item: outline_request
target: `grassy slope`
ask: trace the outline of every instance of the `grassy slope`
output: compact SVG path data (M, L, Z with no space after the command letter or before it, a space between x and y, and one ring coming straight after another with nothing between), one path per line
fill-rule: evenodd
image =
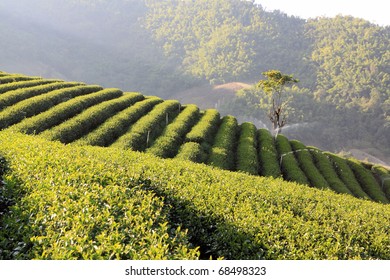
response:
M327 190L321 191L277 179L253 176L220 170L186 161L158 159L150 154L119 150L114 148L82 147L46 141L37 137L2 131L0 135L0 155L4 156L10 169L4 177L5 185L1 195L11 197L15 200L10 212L1 218L0 246L1 258L87 258L142 258L147 259L198 258L198 245L202 257L224 257L230 259L384 259L390 259L390 242L389 238L390 206L357 199L347 195L339 195Z

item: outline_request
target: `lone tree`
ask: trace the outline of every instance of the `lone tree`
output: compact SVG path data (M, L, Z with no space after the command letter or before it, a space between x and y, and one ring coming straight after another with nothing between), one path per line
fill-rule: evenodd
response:
M288 115L289 103L291 100L292 96L288 96L285 90L286 87L299 82L299 80L293 78L293 76L284 74L277 70L271 70L261 73L268 79L264 80L260 80L257 84L256 87L260 88L267 95L268 107L268 116L273 125L273 128L276 133L275 137L280 133L282 129L286 124Z

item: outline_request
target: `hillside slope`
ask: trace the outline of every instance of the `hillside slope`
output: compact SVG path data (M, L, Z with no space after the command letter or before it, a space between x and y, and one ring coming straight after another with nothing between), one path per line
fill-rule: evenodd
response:
M1 214L0 219L0 259L189 259L222 257L228 259L390 259L390 242L389 238L390 206L357 199L351 196L336 194L328 190L322 191L276 179L230 172L175 159L161 159L149 154L110 148L67 145L8 131L0 131L1 174L3 178L0 195Z
M36 134L45 139L80 145L110 146L127 150L142 151L166 158L179 158L207 164L223 169L244 172L254 175L278 177L321 189L328 189L383 203L389 203L390 189L387 178L390 174L388 170L377 172L379 167L352 160L347 160L305 145L297 141L290 141L280 134L275 140L266 129L258 129L251 123L238 124L236 118L229 116L221 117L217 110L211 109L200 111L196 105L182 105L176 100L163 100L157 97L147 96L137 93L122 92L118 89L104 89L100 86L66 82L1 72L0 77L0 128L28 134Z

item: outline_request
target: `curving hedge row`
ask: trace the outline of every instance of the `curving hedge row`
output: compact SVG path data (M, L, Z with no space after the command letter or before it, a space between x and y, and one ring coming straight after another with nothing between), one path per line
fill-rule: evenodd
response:
M309 181L311 186L321 189L331 189L328 183L317 168L313 161L313 159L310 152L304 144L299 141L295 140L290 140L290 144L293 150L300 167L305 174Z
M168 118L168 122L172 120L179 113L180 103L175 100L167 100L160 104L159 104L151 111L140 119L133 125L130 128L127 133L126 133L119 138L111 145L114 147L118 147L124 149L130 149L140 151L144 151L148 146L152 145L154 140L159 136L167 124L167 116Z
M187 142L182 145L181 145L177 154L174 159L186 160L194 162L199 163L205 162L207 159L207 155L201 145L201 144L194 142Z
M16 82L4 84L0 84L0 94L6 93L6 92L20 89L43 85L53 83L59 82L63 82L65 81L54 79L37 79L35 80L31 80Z
M145 151L164 158L170 158L174 157L177 153L179 148L182 143L185 136L193 126L199 119L200 114L199 109L196 105L187 105L184 109L174 120L174 121L165 128L161 136L157 138L151 147Z
M22 101L18 103L13 106L7 108L0 112L0 129L4 129L11 125L15 124L21 121L25 118L31 117L35 115L45 111L58 104L66 101L75 97L92 93L103 89L99 86L90 85L92 86L76 86L68 88L60 89L49 92L49 93L37 96Z
M28 76L17 74L8 74L4 76L1 76L0 79L0 85L3 84L11 83L21 81L26 81L31 80L42 79L39 77Z
M279 134L276 139L275 144L277 149L281 164L281 168L283 176L286 180L296 182L301 184L310 185L310 184L306 176L299 166L292 149L289 140L284 136Z
M122 135L128 131L129 127L139 119L146 114L157 104L158 104L164 101L157 97L146 97L145 100L140 101L135 104L111 117L93 131L74 142L75 144L82 145L105 146L109 146Z
M258 129L258 154L260 169L260 175L264 176L277 178L282 175L280 168L278 154L277 150L276 150L274 137L271 134L267 129Z
M18 89L9 91L0 95L0 110L24 100L40 95L47 93L54 90L71 87L82 85L82 83L70 82L53 82L55 83L44 84L36 86Z
M221 124L215 137L213 145L211 149L209 157L207 161L209 165L228 170L235 170L235 154L238 131L239 127L236 119L232 116L225 116L222 120Z
M128 101L127 96L123 98L126 100L125 104L122 103L123 99L121 100L113 100L107 101L87 109L78 115L68 120L53 128L42 133L42 136L50 140L57 140L63 143L70 143L75 141L91 131L97 127L110 117L114 113L118 110L121 110L126 107ZM137 94L130 94L130 104L134 103L138 98L142 98ZM112 93L112 94L121 96L123 94L120 90L116 89L109 89Z
M323 154L323 152L319 150L314 147L308 147L313 158L315 164L322 175L326 180L331 188L338 193L344 193L352 195L354 194L350 191L339 177L333 166L332 162L330 160L327 156Z
M240 134L237 147L237 161L236 170L241 171L248 173L252 175L259 175L259 164L257 152L257 130L254 124L246 122L240 125Z
M347 162L353 171L356 177L360 183L362 188L365 192L367 194L375 201L383 203L390 203L390 202L386 197L386 196L381 189L380 185L378 183L371 172L362 165L362 163L357 160L353 159L347 159Z
M205 142L211 144L218 129L220 122L220 115L218 111L214 109L205 110L203 115L199 121L191 130L185 137L185 142L195 142L201 144Z
M390 200L390 170L380 165L374 165L372 168L372 172L378 177L379 183L380 181L382 191L385 193L386 197Z
M26 119L12 127L12 129L18 131L29 134L38 134L44 131L62 123L80 113L84 110L96 104L102 103L103 104L95 106L98 107L105 107L105 103L102 102L122 96L123 93L117 89L105 89L94 93L74 98L66 102L61 103L42 113L33 117ZM118 104L124 106L128 105L134 99L126 100L129 98L122 98L108 103ZM108 107L107 110L101 110L101 113L109 114L116 111L110 111ZM95 117L101 117L104 115L99 115Z
M355 196L359 198L370 199L370 197L365 193L360 185L360 184L356 179L354 173L351 169L349 165L347 164L346 160L334 154L327 152L323 153L328 156L331 160L333 164L334 168L339 176L339 177L353 194Z

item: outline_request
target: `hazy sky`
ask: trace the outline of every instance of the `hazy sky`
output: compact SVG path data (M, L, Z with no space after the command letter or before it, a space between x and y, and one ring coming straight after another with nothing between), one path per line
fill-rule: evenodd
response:
M278 9L290 15L294 15L303 18L313 18L319 16L325 16L332 17L338 14L347 15L366 19L373 23L381 25L390 25L390 0L324 0L320 1L312 0L256 0L256 2L261 4L266 10L271 10Z

